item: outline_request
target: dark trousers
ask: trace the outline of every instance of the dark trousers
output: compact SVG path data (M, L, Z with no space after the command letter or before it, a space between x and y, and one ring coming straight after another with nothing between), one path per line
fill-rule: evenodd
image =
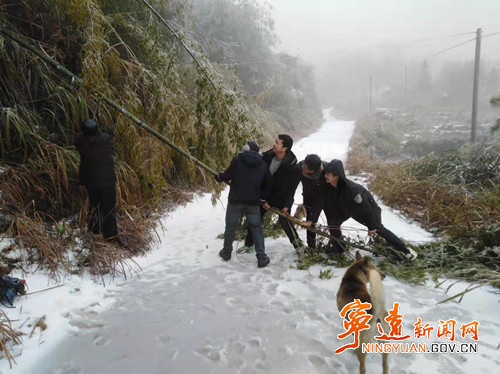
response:
M315 224L318 222L319 217L321 213L321 209L318 211L317 209L313 209L309 208L306 205L306 221L310 221ZM307 244L309 248L316 248L316 233L311 231L307 230Z
M327 221L329 228L330 235L336 238L342 239L342 233L340 227L344 220L334 217L327 217ZM328 252L339 253L343 253L344 251L344 246L338 242L334 240L330 239L330 245L331 249L327 249Z
M377 229L377 234L379 235L386 240L386 242L397 250L405 253L408 252L407 248L404 242L397 236L391 231L386 228L382 225L380 225Z
M255 242L255 251L257 256L261 256L265 255L265 251L264 238L261 226L261 215L258 206L228 203L226 214L226 224L224 236L224 244L223 249L227 251L231 252L234 239L239 220L245 214L247 221L247 223L252 234L252 237Z
M91 209L91 218L89 224L89 230L95 234L98 234L102 233L105 239L111 238L117 236L117 227L115 211L116 201L116 191L114 183L113 185L97 186L86 186L87 193L89 198Z
M286 234L289 239L290 243L294 244L294 241L299 238L298 237L297 231L295 229L292 223L288 220L280 216L279 218L279 222ZM250 247L254 245L253 237L251 231L248 229L245 241L245 245ZM267 211L262 207L260 207L261 220L264 215Z
M386 242L397 250L406 253L407 249L405 243L397 236L391 231L386 228L381 224L376 228L378 236L379 235L386 240ZM330 234L335 237L339 238L343 237L342 236L340 225L346 220L335 218L329 218L328 223ZM334 250L336 246L334 243ZM364 222L359 222L362 224Z

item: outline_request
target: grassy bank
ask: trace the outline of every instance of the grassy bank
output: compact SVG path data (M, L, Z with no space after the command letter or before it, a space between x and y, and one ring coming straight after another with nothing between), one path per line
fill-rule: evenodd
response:
M439 146L444 137L437 136L426 145L434 151L424 156L401 160L408 157L408 152L403 152L409 144L397 135L403 132L394 128L404 128L405 116L392 118L389 125L376 116L364 118L358 123L351 144L347 165L351 174L369 173L370 182L369 187L385 204L395 208L417 221L429 230L437 234L438 239L433 243L413 246L420 255L415 263L395 266L385 261L380 265L385 271L404 279L421 282L428 276L457 278L473 281L487 281L500 288L498 273L500 269L500 158L500 141L493 135L474 146L464 142L449 149ZM423 138L432 138L432 133L421 133L422 129L416 128Z

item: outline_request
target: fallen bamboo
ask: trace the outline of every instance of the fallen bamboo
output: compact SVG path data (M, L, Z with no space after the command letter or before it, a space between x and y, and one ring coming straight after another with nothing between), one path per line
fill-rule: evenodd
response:
M190 153L179 147L136 117L130 112L109 98L98 92L93 91L97 94L110 106L131 120L144 130L148 132L167 145L188 159L192 162L215 175L217 172L202 162L193 157ZM2 27L0 27L0 34L2 34L38 56L44 61L48 63L71 78L75 83L84 84L83 79L73 73L56 61L17 36L6 30Z
M314 227L307 227L301 226L306 229L319 235L321 235L327 238L335 241L345 246L346 245L363 250L364 250L373 254L386 256L385 254L355 243L338 238L327 233ZM280 211L279 209L272 207L270 211L284 218L297 225L301 225L303 222L295 218Z
M200 167L215 175L219 173L194 157L188 152L177 146L172 142L140 120L123 107L107 97L97 92L107 104L124 115L135 123L140 127L145 130L170 147ZM77 83L83 84L83 80L60 64L31 45L2 27L0 27L0 34L1 34L16 42L25 48L29 50L54 67L69 76ZM366 247L347 241L338 238L311 227L307 227L306 229L315 233L336 241L341 244L347 245L370 252L374 254L383 254ZM301 222L290 216L283 213L275 208L271 208L270 211L296 224L301 224Z

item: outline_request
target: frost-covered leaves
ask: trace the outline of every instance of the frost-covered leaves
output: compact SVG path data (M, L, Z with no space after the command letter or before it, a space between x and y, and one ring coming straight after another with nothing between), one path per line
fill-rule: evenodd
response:
M473 282L488 282L496 288L500 288L500 232L498 226L487 235L496 236L496 241L488 243L493 246L486 247L482 246L481 238L467 242L456 241L449 238L419 245L412 246L418 253L418 258L410 263L394 264L384 260L377 265L384 272L402 280L419 284L423 283L431 277L435 280L439 279L458 279Z
M389 205L394 206L409 214L428 227L456 238L466 238L473 237L473 230L493 224L500 220L500 157L496 146L493 144L489 146L484 145L446 153L439 155L430 155L424 158L385 166L375 170L375 178L372 182L371 187L372 191L378 195Z
M1 308L0 310L0 353L1 353L0 357L5 356L9 363L10 368L12 368L12 363L16 363L12 355L10 347L15 344L21 344L20 334L12 328L11 322L5 313Z
M500 95L497 95L493 97L492 96L491 103L493 106L500 107Z

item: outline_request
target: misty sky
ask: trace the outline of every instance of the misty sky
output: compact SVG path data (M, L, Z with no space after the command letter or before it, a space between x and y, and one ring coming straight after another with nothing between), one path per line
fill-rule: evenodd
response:
M273 6L272 14L276 24L276 30L281 43L279 49L294 55L298 55L311 62L317 62L335 52L350 50L375 49L379 52L391 53L395 50L402 54L428 56L464 41L474 38L474 34L429 41L414 41L421 39L439 37L460 33L474 32L480 26L484 35L500 31L500 0L273 0L262 0ZM500 34L483 39L483 57L488 58L494 56L500 60ZM473 58L474 52L473 42L442 55L452 58Z

